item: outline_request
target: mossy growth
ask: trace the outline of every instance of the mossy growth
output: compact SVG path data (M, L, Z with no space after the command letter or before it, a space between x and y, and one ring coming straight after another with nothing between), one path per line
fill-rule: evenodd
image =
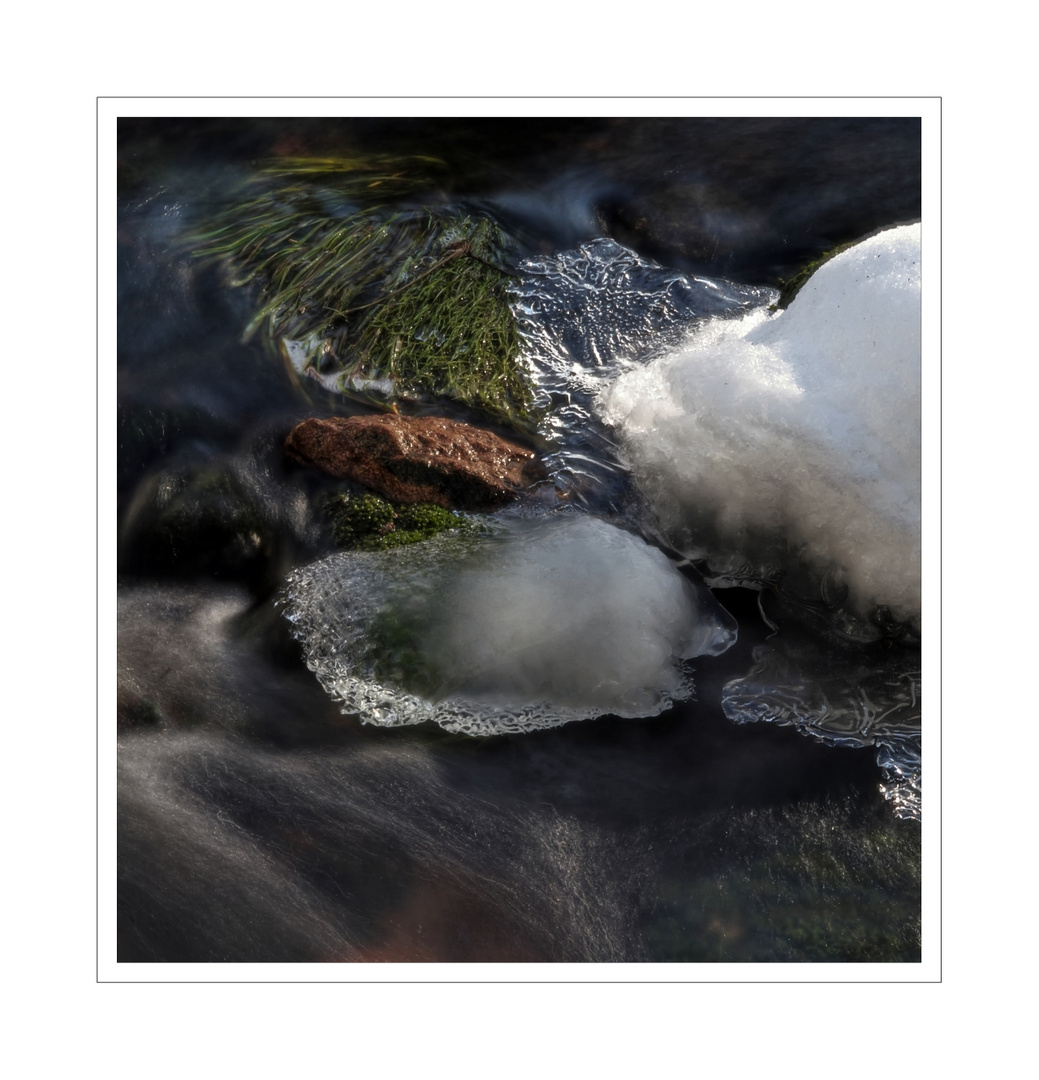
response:
M804 265L795 276L789 279L779 278L780 294L776 302L770 306L770 310L782 310L786 309L811 276L824 264L843 252L857 245L861 240L852 240L838 245L824 252L816 259Z
M481 528L478 522L432 503L407 505L393 504L373 494L349 495L338 493L327 499L325 510L330 520L335 541L341 546L358 550L377 551L423 541L448 530L475 532Z
M193 238L198 256L226 259L236 285L259 285L260 305L245 332L246 339L264 327L272 345L305 375L311 369L346 395L372 401L372 387L378 384L381 404L400 398L448 397L520 428L531 426L532 389L519 361L520 341L508 294L515 256L507 235L491 217L456 206L415 204L429 190L435 163L428 159L358 159L285 160L261 170L248 197L222 211Z

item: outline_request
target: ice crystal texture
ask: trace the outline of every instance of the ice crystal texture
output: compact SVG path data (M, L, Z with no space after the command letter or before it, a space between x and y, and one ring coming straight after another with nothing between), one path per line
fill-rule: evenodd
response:
M919 819L921 811L921 702L919 652L894 652L880 660L853 649L847 651L780 635L756 651L751 671L723 687L722 710L735 723L767 722L793 727L829 745L847 747L874 747L885 781L881 789L899 817Z
M621 373L656 356L690 327L710 318L733 317L768 303L776 295L772 290L688 275L648 260L608 238L599 238L574 249L524 261L512 301L523 343L523 358L534 386L535 408L543 414L542 431L552 449L545 462L559 489L586 506L616 508L617 482L624 472L616 460L611 438L605 436L593 406L596 399Z
M478 538L445 537L385 553L342 553L293 573L289 579L286 613L317 677L344 709L371 723L394 726L432 720L449 730L481 735L542 728L605 714L629 717L653 716L692 694L688 658L725 651L735 639L735 624L704 589L692 585L662 553L635 536L588 514L561 513L533 519L503 518L491 535Z

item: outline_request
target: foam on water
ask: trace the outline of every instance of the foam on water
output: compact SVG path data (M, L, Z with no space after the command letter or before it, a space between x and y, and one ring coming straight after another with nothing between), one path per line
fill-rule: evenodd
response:
M304 648L309 667L346 712L359 714L364 721L392 727L432 720L450 730L482 735L543 728L606 714L628 717L653 717L693 692L686 659L725 651L735 640L735 624L704 589L696 589L662 553L635 536L588 514L561 513L535 519L503 517L489 536L477 539L448 536L384 553L341 553L290 575L285 612Z
M677 348L641 367L622 373L601 396L601 415L615 430L667 541L704 565L719 585L785 576L784 586L807 595L839 595L850 613L860 617L883 605L896 619L919 623L920 570L920 226L914 225L884 231L831 260L814 274L786 311L772 315L762 308L739 319L714 320L693 330Z

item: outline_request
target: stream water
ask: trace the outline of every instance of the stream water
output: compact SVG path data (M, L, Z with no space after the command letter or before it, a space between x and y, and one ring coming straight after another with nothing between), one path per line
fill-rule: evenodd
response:
M920 960L919 340L920 123L913 119L343 120L121 120L119 143L118 571L118 958L120 962L519 962L916 961ZM215 209L232 200L257 160L294 154L425 154L444 161L433 198L494 215L522 252L512 301L546 419L534 440L549 470L554 503L503 514L466 555L437 540L385 556L336 552L316 506L320 482L284 460L283 437L302 418L369 412L242 337L257 295L229 285L217 266L192 258L185 238ZM387 596L428 632L436 687L395 684L367 650ZM812 318L812 305L835 296L871 328L868 360ZM781 282L828 248L879 233L826 267L783 314L768 311Z

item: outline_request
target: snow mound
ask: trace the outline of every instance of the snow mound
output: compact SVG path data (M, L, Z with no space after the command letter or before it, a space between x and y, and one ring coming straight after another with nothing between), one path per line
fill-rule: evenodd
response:
M777 580L792 594L823 599L859 618L884 607L898 620L918 624L920 607L920 287L920 225L884 230L821 266L785 311L771 316L764 308L737 320L715 319L692 332L680 346L645 366L621 375L600 397L600 415L618 433L628 460L668 542L706 567L714 584Z

